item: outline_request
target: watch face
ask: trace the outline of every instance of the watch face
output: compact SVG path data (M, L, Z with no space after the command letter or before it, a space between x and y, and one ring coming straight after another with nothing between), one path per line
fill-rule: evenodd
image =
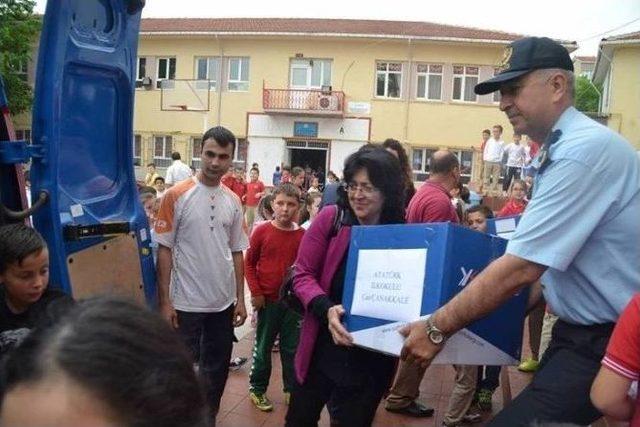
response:
M437 345L441 344L444 340L444 338L443 334L437 331L430 331L429 334L429 338L433 343Z

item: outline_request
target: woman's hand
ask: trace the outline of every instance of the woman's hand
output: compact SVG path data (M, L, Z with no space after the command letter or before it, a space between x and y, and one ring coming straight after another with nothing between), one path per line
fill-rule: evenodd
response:
M334 305L327 311L328 327L334 342L336 345L349 346L353 346L353 339L351 335L344 327L341 322L341 317L344 315L345 311L342 305Z

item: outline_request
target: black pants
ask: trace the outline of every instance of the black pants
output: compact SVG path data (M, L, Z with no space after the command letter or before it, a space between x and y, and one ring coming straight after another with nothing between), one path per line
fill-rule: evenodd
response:
M233 337L233 319L234 305L223 311L215 313L202 313L177 311L178 317L179 331L199 367L199 373L207 387L207 398L213 415L218 412L228 375L230 358L232 353Z
M489 390L493 393L499 385L499 379L501 368L501 366L479 366L478 370L477 389L484 389Z
M597 373L614 325L613 323L587 326L573 325L560 320L554 326L551 342L541 361L541 365L533 380L516 399L493 419L489 425L495 427L529 426L536 422L574 423L580 425L588 425L602 416L592 404L590 400L590 388Z
M513 179L521 179L521 167L514 167L508 166L507 169L503 182L503 191L508 191L509 187L510 186Z
M388 389L394 374L396 362L392 359L387 363L381 364L377 367L371 366L369 374L362 378L361 382L348 385L338 385L330 378L312 364L304 384L300 385L296 382L291 398L289 409L286 418L286 427L306 427L317 426L322 409L329 400L340 403L333 406L332 425L355 427L371 426L380 401Z

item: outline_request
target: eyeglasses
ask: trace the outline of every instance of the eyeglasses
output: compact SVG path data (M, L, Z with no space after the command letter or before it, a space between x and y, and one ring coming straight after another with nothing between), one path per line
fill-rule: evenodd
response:
M215 159L216 157L221 160L227 160L231 157L230 155L225 153L221 154L216 153L211 151L206 151L205 154L206 157L211 159Z
M378 191L380 191L375 187L367 184L359 185L353 182L351 183L346 184L346 188L347 192L354 194L359 190L364 194L368 196L373 194Z

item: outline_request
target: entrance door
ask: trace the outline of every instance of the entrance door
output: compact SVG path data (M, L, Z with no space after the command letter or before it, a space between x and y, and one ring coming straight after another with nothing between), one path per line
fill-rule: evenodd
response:
M310 167L312 170L317 171L321 168L326 172L327 150L307 149L291 149L291 166L294 167L298 166L303 168Z

